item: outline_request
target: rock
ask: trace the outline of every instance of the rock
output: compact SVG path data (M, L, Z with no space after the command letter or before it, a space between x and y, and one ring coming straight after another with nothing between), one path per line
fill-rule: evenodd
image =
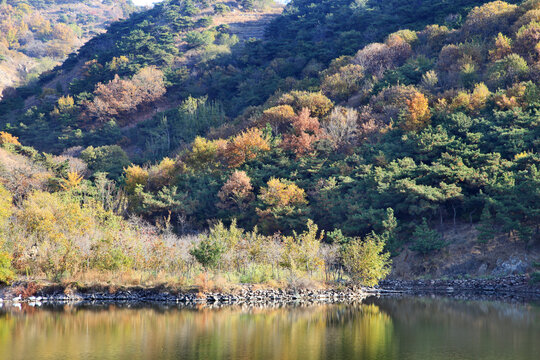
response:
M519 258L515 256L511 256L507 261L498 260L495 268L492 272L492 276L506 276L511 275L522 274L527 271L528 265L524 260Z

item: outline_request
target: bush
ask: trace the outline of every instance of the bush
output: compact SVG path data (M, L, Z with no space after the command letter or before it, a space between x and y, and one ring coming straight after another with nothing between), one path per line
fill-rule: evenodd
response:
M3 283L9 285L15 278L15 274L11 265L12 258L8 253L4 252L0 252L0 283Z
M379 281L389 275L391 271L391 266L390 253L384 252L383 251L385 245L384 242L376 240L374 236L368 236L363 242L360 238L356 238L342 246L341 251L341 255L344 266L350 276L353 282L368 286L373 286L377 285Z

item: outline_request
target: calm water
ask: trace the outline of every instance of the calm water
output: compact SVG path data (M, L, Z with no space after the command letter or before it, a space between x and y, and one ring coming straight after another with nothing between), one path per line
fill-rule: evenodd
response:
M55 359L132 359L273 359L277 360L298 359L353 359L357 360L412 359L440 360L445 359L502 359L507 360L540 359L540 307L533 304L511 304L498 302L450 300L439 298L371 298L361 304L263 309L224 308L220 309L142 308L121 308L113 306L98 308L69 307L50 309L37 309L29 308L0 310L0 359Z

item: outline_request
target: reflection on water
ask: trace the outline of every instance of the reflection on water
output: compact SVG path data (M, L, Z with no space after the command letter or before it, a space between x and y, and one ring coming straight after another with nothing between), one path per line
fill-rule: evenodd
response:
M98 308L68 307L51 309L39 309L29 308L0 310L0 359L9 359L206 359L356 359L360 360L415 359L537 359L540 352L540 308L530 304L510 304L498 302L463 301L437 298L370 298L362 304L346 305L320 305L308 307L253 309L234 307L215 309L149 308L121 308L113 306Z

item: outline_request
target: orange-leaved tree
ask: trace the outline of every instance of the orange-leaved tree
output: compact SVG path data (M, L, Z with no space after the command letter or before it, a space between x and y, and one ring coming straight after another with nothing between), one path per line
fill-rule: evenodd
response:
M223 154L230 168L238 167L244 163L244 162L255 159L258 153L262 151L266 151L270 150L269 140L266 138L261 130L257 128L252 128L243 132L229 140Z
M289 134L284 134L282 145L284 149L289 150L295 153L298 158L313 151L313 144L320 139L322 132L318 119L310 116L310 112L308 108L303 108L292 124L293 132Z

